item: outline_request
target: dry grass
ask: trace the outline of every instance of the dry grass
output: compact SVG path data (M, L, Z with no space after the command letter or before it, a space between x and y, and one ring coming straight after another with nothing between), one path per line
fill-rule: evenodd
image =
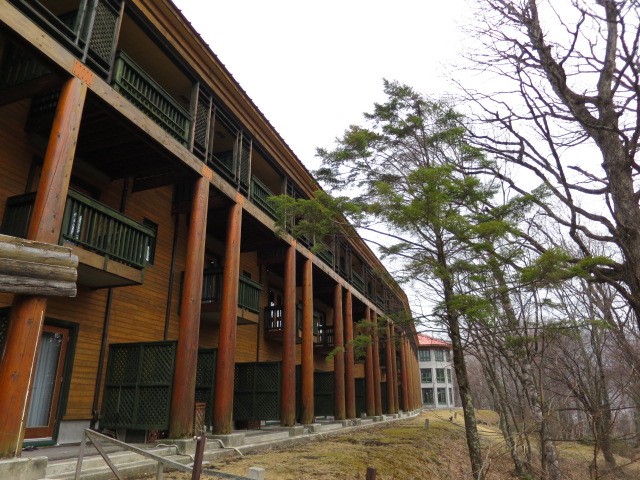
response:
M471 478L461 411L452 422L449 410L425 412L416 418L373 427L347 434L320 439L295 447L269 449L256 454L240 457L228 458L206 466L210 469L245 476L250 466L266 468L266 478L270 480L307 480L364 479L367 467L376 467L378 480L428 479L433 480L466 480ZM505 449L498 427L498 417L494 412L478 411L479 429L483 439L483 447L488 468L487 480L498 480L511 478L511 461ZM563 471L570 472L566 479L589 479L588 466L591 456L588 447L568 442L561 447ZM190 474L168 472L164 475L166 480L190 480ZM633 464L625 477L631 479L640 478L640 468ZM430 419L431 429L424 430L424 419ZM621 463L626 463L629 459L621 459Z

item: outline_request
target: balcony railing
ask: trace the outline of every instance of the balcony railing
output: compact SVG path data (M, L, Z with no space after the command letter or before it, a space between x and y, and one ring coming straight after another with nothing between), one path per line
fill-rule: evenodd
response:
M377 294L375 298L375 303L377 307L384 309L385 305L385 301L384 296L380 295Z
M283 327L283 319L284 305L272 305L264 308L265 333L269 334L282 333ZM296 337L299 338L298 334L302 327L302 306L299 304L296 305Z
M152 256L155 243L155 230L129 218L117 211L93 199L73 190L69 190L66 202L61 233L60 242L66 241L136 268L143 268ZM8 198L2 225L3 233L24 238L27 233L36 193L32 193Z
M260 310L260 299L263 286L241 275L239 278L238 303L239 307L258 314ZM215 303L221 300L223 269L208 269L203 271L202 303Z
M120 50L117 55L115 60L112 81L113 88L128 99L156 123L185 146L188 146L191 126L191 115L167 93L157 82L148 75L128 56Z
M334 328L331 324L330 326L320 324L318 326L318 330L316 346L321 346L330 349L334 349Z
M257 177L253 176L251 181L250 200L272 219L276 219L276 212L271 201L270 203L269 198L274 195Z
M330 267L333 268L334 266L334 254L332 250L328 247L326 245L322 244L323 245L323 249L317 252L317 256L325 263Z
M65 47L81 60L106 77L109 71L120 13L121 0L78 0L75 4L78 8L58 16L37 0L10 0L13 4Z
M360 275L354 271L352 271L351 283L359 292L364 293L365 289L365 285L364 278Z

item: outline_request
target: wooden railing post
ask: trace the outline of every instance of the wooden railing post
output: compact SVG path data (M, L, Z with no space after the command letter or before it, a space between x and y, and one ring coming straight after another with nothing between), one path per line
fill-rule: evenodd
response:
M242 218L242 197L238 196L239 201L230 208L228 218L222 297L219 336L223 341L219 342L216 369L215 392L213 415L213 432L217 434L227 434L231 432L233 408L234 377L236 342L237 304L239 281L240 247Z
M193 196L187 250L187 259L181 303L181 309L175 365L175 378L173 384L169 429L171 438L184 438L192 435L194 415L197 357L202 296L202 288L207 217L209 190L209 180L203 176L196 181Z
M46 296L15 295L9 317L9 323L4 354L0 363L0 432L0 458L20 456L28 411L28 400L35 372L36 357L41 335L47 303ZM59 238L78 135L88 85L74 76L66 82L62 89L52 127L28 232L27 238L47 243L57 243Z

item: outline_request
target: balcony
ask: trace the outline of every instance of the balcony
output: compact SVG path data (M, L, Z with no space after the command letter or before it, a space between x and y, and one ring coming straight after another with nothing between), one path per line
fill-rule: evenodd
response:
M148 75L131 59L123 51L119 51L115 59L112 82L113 88L124 96L156 123L185 146L188 146L191 127L191 115L169 95L155 80Z
M115 36L119 20L122 0L79 0L75 2L63 2L51 0L10 0L13 4L40 27L62 44L65 48L104 77L108 75L115 42Z
M331 325L324 325L320 324L318 327L318 334L314 345L314 349L318 352L323 353L327 353L333 350L335 345L334 340L334 327Z
M264 308L264 322L265 338L282 341L283 329L283 319L284 305L272 305ZM302 333L302 304L296 304L296 342L300 344ZM314 336L317 335L317 319L316 312L314 312Z
M352 271L351 278L351 283L360 293L364 294L365 290L365 282L363 277L354 271Z
M78 283L93 288L99 288L143 284L143 272L148 259L152 257L155 246L155 230L127 217L119 212L85 195L70 189L67 197L59 243L72 247L74 254L78 255L80 262L78 270ZM8 198L1 229L5 234L26 238L36 192Z
M255 205L272 219L276 220L276 211L268 197L275 196L257 177L253 176L251 180L250 199Z
M253 324L257 323L260 310L260 302L263 285L241 275L239 278L238 302L237 315L238 324ZM220 322L220 310L222 290L222 283L223 269L208 269L203 272L203 285L201 315L203 319L216 322Z
M332 250L326 245L323 242L322 244L321 244L323 248L316 253L317 257L319 258L332 269L334 268L334 254Z

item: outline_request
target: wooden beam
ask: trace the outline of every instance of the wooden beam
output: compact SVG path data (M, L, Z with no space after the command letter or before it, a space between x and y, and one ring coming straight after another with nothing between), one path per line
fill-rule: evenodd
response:
M313 345L313 266L312 260L308 258L304 260L303 270L302 289L303 303L301 359L301 416L300 420L302 424L309 424L314 422L314 368Z
M335 355L333 356L334 364L334 419L341 420L345 419L346 412L345 401L345 375L344 352L344 329L343 318L342 295L342 288L340 284L336 284L334 290L334 316L333 320L334 330L334 339Z
M375 407L375 396L373 366L373 360L374 362L372 342L369 342L366 347L365 366L365 405L367 416L373 416L376 414ZM365 313L365 317L368 321L370 317L370 310L367 306ZM370 334L368 339L371 340Z
M371 310L370 313L372 328L372 347L373 379L374 395L375 411L375 415L382 415L381 379L379 348L379 339L377 327L377 315L375 310Z
M282 357L280 421L282 426L295 426L295 363L296 321L296 247L292 245L286 248L284 270L284 301L283 316Z
M22 277L45 280L68 282L74 283L77 279L77 268L73 267L50 265L43 263L20 260L0 257L0 275ZM2 245L0 243L0 251Z
M193 196L186 256L186 266L184 278L178 339L175 364L175 376L173 384L169 429L171 438L187 438L193 435L197 360L202 294L202 287L209 189L209 183L206 178L202 177L196 181Z
M396 334L395 328L391 324L391 346L392 368L392 377L393 401L394 409L393 413L399 413L400 408L399 395L398 371L397 358L396 345L398 344L398 340Z
M25 277L2 275L0 273L0 292L5 292L17 294L53 296L74 297L77 295L76 282L60 281Z
M217 434L229 434L232 430L233 402L235 363L238 295L242 212L242 204L235 204L229 208L222 291L222 300L220 318L219 338L224 340L219 342L216 369L214 409L213 407L212 424L213 432Z
M387 413L391 414L396 413L394 389L393 372L392 347L392 330L390 321L387 326L386 341L386 378L387 400Z
M351 290L347 290L345 294L344 310L345 352L345 405L347 418L356 418L355 388L355 364L353 345L354 336L353 329L353 303Z
M15 295L11 309L5 349L0 366L0 413L0 458L20 456L29 403L29 397L35 372L35 362L45 315L47 301L45 296ZM59 239L78 133L87 90L87 85L75 77L68 80L63 86L54 119L27 236L36 241L54 244Z

